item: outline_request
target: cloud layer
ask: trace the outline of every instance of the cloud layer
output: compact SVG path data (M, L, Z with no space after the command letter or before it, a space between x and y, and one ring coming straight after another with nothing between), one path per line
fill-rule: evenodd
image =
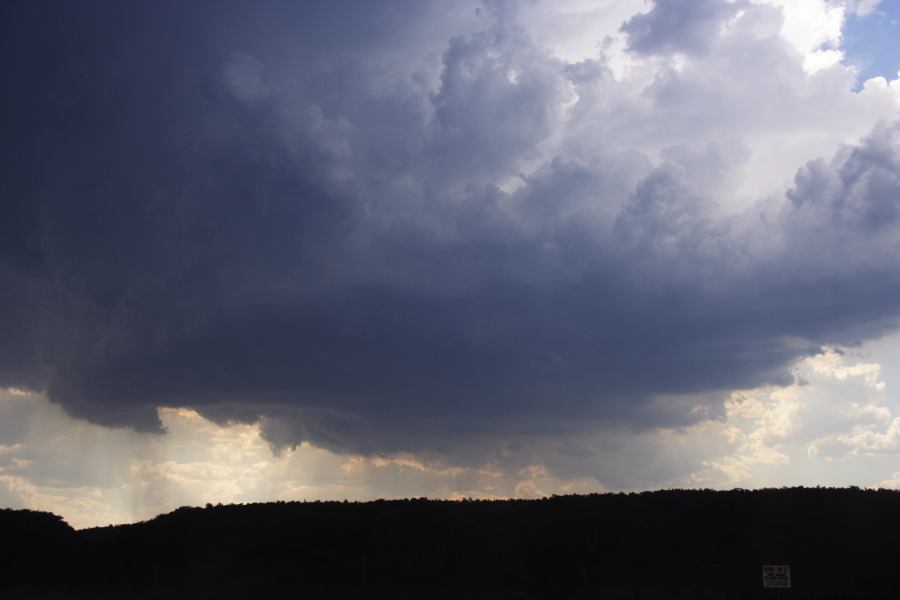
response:
M157 411L166 434L144 433L95 425L72 418L42 396L12 389L0 392L0 505L52 510L77 528L145 519L184 505L282 500L403 498L408 497L475 498L538 497L554 494L681 487L721 488L796 485L855 485L897 487L896 458L900 453L899 418L878 364L865 352L828 351L799 362L792 370L793 384L734 391L727 397L722 415L711 418L700 404L694 410L705 418L685 428L657 427L638 432L609 427L563 435L533 432L499 436L464 458L429 457L404 452L363 455L331 451L306 443L274 453L264 434L269 419L253 424L216 424L187 408L162 408Z
M513 3L272 3L252 12L240 2L175 6L4 7L3 67L15 84L4 102L4 214L0 224L0 385L43 391L70 414L100 424L158 430L158 406L190 407L215 422L256 423L273 447L288 447L305 440L332 450L363 454L419 451L477 464L477 450L509 434L574 435L602 424L644 429L687 426L725 412L722 402L733 389L791 383L794 363L830 344L854 344L892 331L900 314L897 257L900 232L900 83L876 78L854 93L854 74L839 63L809 73L806 52L784 34L784 12L768 3L658 0L654 5L609 1L583 11L626 15L592 35L591 55L574 62L537 23L538 7ZM564 9L552 18L578 30Z

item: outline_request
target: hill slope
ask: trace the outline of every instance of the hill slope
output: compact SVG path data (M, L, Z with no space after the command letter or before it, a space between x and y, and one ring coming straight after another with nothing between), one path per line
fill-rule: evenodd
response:
M730 598L776 597L774 590L762 590L761 564L789 564L793 574L792 598L900 597L897 542L900 538L900 493L882 490L794 488L752 491L676 491L560 497L531 501L408 501L279 503L183 508L140 524L73 531L52 514L0 510L3 565L17 565L2 577L6 597L158 597L227 598L236 597L293 598L515 597Z

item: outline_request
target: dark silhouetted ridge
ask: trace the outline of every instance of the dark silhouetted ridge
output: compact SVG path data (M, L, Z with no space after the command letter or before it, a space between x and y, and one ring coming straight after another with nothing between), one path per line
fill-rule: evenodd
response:
M142 523L74 532L56 516L25 511L1 511L0 518L5 568L11 555L15 566L2 578L5 597L105 598L109 597L292 598L777 598L779 592L762 589L762 564L789 564L793 576L789 598L900 598L900 493L886 490L787 488L750 491L671 491L555 497L543 500L483 501L433 501L422 499L365 502L292 502L183 508Z

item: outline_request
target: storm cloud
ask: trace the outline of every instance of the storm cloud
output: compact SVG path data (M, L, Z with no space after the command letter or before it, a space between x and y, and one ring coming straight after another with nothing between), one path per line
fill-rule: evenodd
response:
M565 61L535 35L524 6L513 3L338 2L49 5L17 2L4 5L1 57L8 83L2 102L4 174L0 244L0 385L43 391L70 414L100 424L159 430L157 406L188 407L217 422L262 423L261 433L276 447L310 442L347 452L451 451L458 443L509 433L574 431L598 421L636 428L687 425L719 411L730 389L792 383L792 365L832 344L854 344L892 332L900 315L900 208L900 94L895 86L872 84L855 93L853 75L840 65L809 75L801 54L779 35L782 13L768 4L660 1L610 31L628 41L617 56L611 41L582 62Z

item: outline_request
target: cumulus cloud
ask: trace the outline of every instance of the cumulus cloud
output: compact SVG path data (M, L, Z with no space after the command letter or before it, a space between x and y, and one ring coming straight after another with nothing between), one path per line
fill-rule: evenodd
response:
M744 6L742 2L727 2L720 0L654 0L653 7L649 12L631 17L621 27L627 36L629 49L640 53L669 55L680 52L691 54L705 53L718 36L725 22Z
M857 469L877 455L895 454L900 451L896 433L900 420L893 416L894 408L888 402L886 385L880 376L880 365L835 349L827 349L820 354L801 361L793 370L795 384L779 388L763 388L733 392L726 403L724 419L698 425L694 435L720 437L728 442L717 449L722 455L702 458L703 467L692 476L700 480L735 484L758 483L764 472L774 481L797 477L799 473L820 471L823 464L832 465L837 461L853 462ZM877 476L859 474L848 480L870 485L877 483Z
M470 450L522 434L571 435L598 422L644 430L690 426L724 411L722 401L732 389L790 383L792 365L828 344L852 344L895 328L900 277L891 258L897 254L898 88L896 82L871 82L855 93L853 72L837 63L811 74L803 68L806 54L782 32L791 11L751 2L659 2L642 12L643 3L603 3L625 20L607 23L576 50L536 30L537 9L499 1L481 5L316 3L300 7L275 3L251 12L239 3L222 3L211 26L200 3L183 9L149 5L127 13L113 4L47 14L40 6L7 11L16 24L3 59L19 85L7 99L9 220L3 221L1 322L12 333L0 340L0 384L44 392L70 414L95 423L162 431L158 406L188 407L219 424L255 426L274 447L285 449L305 441L335 452L358 454L428 453L474 468L485 461ZM554 23L574 23L557 11Z

